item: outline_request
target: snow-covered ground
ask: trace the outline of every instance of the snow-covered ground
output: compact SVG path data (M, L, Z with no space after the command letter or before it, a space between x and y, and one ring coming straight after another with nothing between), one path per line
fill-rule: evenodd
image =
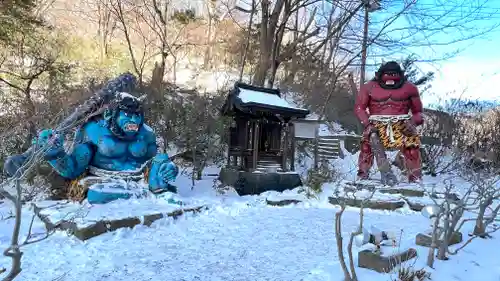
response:
M132 229L122 229L96 237L83 242L62 232L57 232L45 240L25 247L22 263L23 270L17 280L41 281L52 280L62 276L62 280L170 280L174 281L221 280L341 281L343 277L339 263L334 232L334 218L337 208L326 202L334 187L326 184L324 193L314 199L307 199L302 195L297 195L297 190L280 193L268 192L259 196L237 196L233 191L220 195L214 190L216 167L205 170L206 176L191 189L191 180L183 175L176 181L182 195L187 201L208 204L210 208L197 215L186 215L176 220L168 219L158 220L150 227L140 225ZM433 281L463 280L500 281L500 266L497 248L500 235L495 234L494 239L474 241L456 256L452 256L449 261L436 261L434 270L429 269ZM401 248L412 247L417 248L419 257L414 261L417 269L424 267L428 249L414 245L416 234L429 228L429 221L420 214L404 208L393 212L385 211L365 210L365 224L375 226L380 229L401 233ZM158 208L151 198L131 201L110 203L109 208L101 205L103 215L111 209L124 208L119 212L132 214L144 211L147 206ZM343 233L345 237L358 226L357 208L348 208L343 218ZM1 219L0 224L0 249L9 246L13 219ZM381 281L390 280L395 274L380 274L370 270L357 268L359 280ZM356 156L350 156L335 162L340 173L352 174ZM281 207L267 206L265 200L299 198L304 201L296 205ZM26 234L32 212L26 207L23 214L22 234ZM12 207L7 203L0 204L0 217L7 217ZM34 233L44 233L44 228L41 222L35 221ZM10 260L0 256L0 267L10 268ZM466 225L462 232L466 235L471 229L471 225ZM425 178L426 181L438 183L440 179Z
M326 207L322 208L305 206L284 208L266 207L254 199L247 202L222 205L195 217L186 217L175 222L162 220L149 227L140 226L133 229L120 230L83 242L59 232L47 240L26 247L22 273L18 280L51 280L64 274L64 280L257 280L298 280L311 281L342 280L333 230L334 208ZM432 272L432 280L466 280L497 281L500 273L495 242L477 240L458 256L448 261L435 263L437 270ZM371 211L366 213L366 220L375 224L380 228L397 230L403 228L403 245L413 245L415 234L426 225L426 220L419 215ZM358 268L359 280L389 280L390 276ZM349 211L344 216L344 235L356 227L357 213ZM423 266L427 251L423 248L418 248L420 256L416 262L417 267ZM2 233L1 246L8 244L7 233ZM1 259L2 265L9 260ZM10 225L4 223L2 230Z

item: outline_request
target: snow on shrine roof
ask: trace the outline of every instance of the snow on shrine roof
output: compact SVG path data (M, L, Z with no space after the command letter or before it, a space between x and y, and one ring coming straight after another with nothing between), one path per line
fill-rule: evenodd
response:
M267 93L243 88L239 88L239 97L243 103L255 103L264 105L268 105L285 108L296 109L302 109L293 105L284 99L275 94Z
M281 97L279 89L265 88L251 85L240 82L236 82L234 87L229 94L221 110L221 114L226 115L238 114L257 115L263 114L269 117L274 116L275 119L278 113L278 115L286 119L294 118L305 118L310 113L308 109L300 108L293 103L288 101Z

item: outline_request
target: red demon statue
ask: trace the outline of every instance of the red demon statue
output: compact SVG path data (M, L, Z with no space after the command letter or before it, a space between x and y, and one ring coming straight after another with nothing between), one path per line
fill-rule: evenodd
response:
M385 154L385 150L399 150L404 159L404 169L410 182L416 182L421 180L420 138L415 128L423 123L422 112L422 104L417 87L405 79L403 70L397 62L392 61L383 64L375 74L375 78L362 86L355 104L355 114L364 127L358 164L358 178L363 179L368 179L369 171L373 164L374 153L382 178L382 183L390 185L394 185L398 182L392 171L391 166Z

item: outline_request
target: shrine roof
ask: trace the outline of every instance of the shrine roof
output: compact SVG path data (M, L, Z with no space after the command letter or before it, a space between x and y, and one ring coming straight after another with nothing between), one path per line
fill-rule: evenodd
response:
M228 114L236 110L248 114L256 115L257 111L263 112L279 114L285 117L291 117L304 118L309 114L309 110L297 107L284 99L281 96L280 90L254 86L239 82L238 81L230 93L222 111L223 114Z

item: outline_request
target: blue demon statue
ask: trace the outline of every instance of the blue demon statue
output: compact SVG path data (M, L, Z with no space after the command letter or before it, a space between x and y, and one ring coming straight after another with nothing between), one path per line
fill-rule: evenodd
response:
M124 199L168 192L176 193L176 188L171 183L177 178L178 168L169 158L168 154L157 154L156 136L152 129L144 123L143 100L125 92L117 92L108 104L104 112L90 119L77 130L71 148L65 149L63 137L54 133L51 129L41 131L35 141L35 145L48 147L44 157L57 173L68 180L72 180L70 191L75 188L82 194L73 196L82 198L86 195L88 201L94 204L105 203L118 199ZM4 166L7 173L12 175L19 166L25 159L25 154L10 156Z

